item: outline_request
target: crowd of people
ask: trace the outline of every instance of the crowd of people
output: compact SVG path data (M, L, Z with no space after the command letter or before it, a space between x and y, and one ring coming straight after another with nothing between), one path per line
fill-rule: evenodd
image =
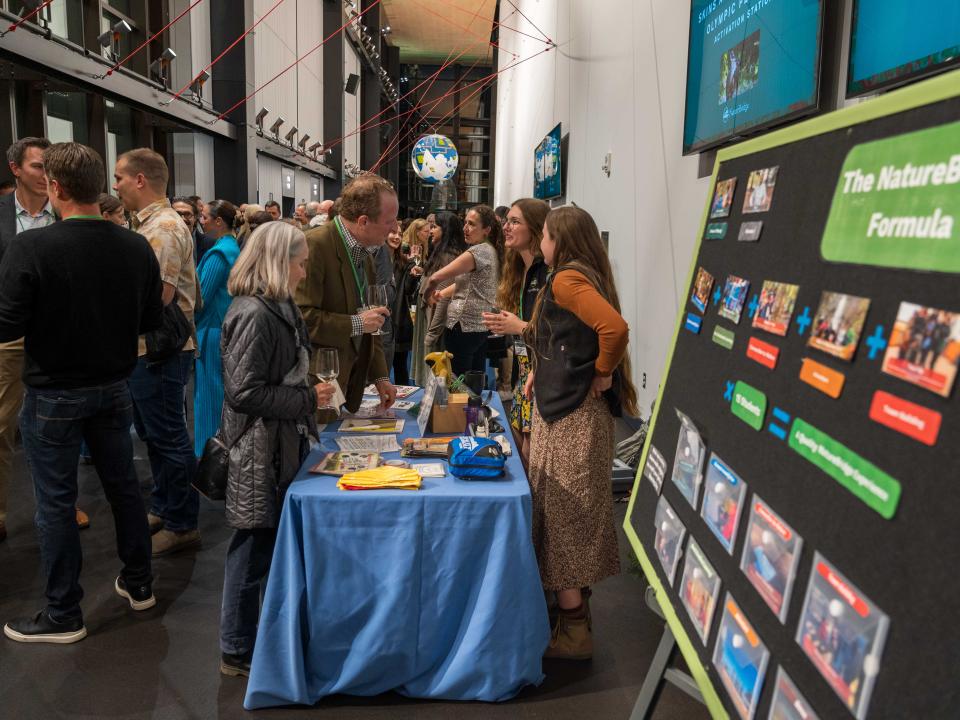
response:
M586 211L525 198L495 210L486 204L399 221L399 198L390 182L370 173L351 180L335 201L304 203L287 219L278 203L233 205L229 200L166 196L169 172L162 156L149 149L134 149L118 157L109 195L103 160L82 144L22 138L6 154L16 180L14 192L0 198L0 542L5 538L6 501L17 423L36 493L36 523L46 584L46 606L33 616L7 621L5 636L20 642L74 643L86 636L81 604L77 463L86 455L95 466L115 520L121 569L114 590L137 612L155 606L151 559L201 546L194 475L211 437L230 448L224 518L233 531L225 561L221 617L221 672L247 675L284 494L317 438L317 423L332 419L334 399L356 412L367 384L374 384L384 409L393 406L397 384L424 385L430 372L425 356L447 350L455 376L492 367L530 483L534 509L533 538L554 631L546 656L581 659L592 656L590 586L620 570L607 470L612 465L614 416L637 412L627 353L628 330L597 226ZM134 469L131 424L147 447L153 488L145 508ZM339 367L335 380L318 364L319 350L336 349ZM193 378L193 428L188 427L186 391Z

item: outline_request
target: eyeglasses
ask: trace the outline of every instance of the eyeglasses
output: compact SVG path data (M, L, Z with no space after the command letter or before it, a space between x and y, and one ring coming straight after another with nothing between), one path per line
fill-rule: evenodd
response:
M183 218L186 219L191 219L194 217L194 213L187 211L178 211L177 214Z

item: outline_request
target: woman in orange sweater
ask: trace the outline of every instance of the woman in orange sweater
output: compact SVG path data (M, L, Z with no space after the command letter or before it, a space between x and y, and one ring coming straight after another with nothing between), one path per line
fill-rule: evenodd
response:
M561 207L548 213L540 247L552 273L539 297L526 334L533 353L533 369L523 391L535 399L529 477L533 501L533 536L544 589L556 593L558 607L547 657L587 659L593 655L589 614L583 591L604 578L619 573L620 567L609 480L614 448L614 418L624 411L636 415L636 392L632 384L627 354L628 326L622 317L611 268L596 225L589 214L576 207Z

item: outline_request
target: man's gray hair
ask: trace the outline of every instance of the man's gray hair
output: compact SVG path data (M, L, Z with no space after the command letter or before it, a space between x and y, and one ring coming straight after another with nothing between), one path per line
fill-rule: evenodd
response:
M315 201L311 201L306 204L304 210L304 216L309 219L313 218L320 213L320 203Z

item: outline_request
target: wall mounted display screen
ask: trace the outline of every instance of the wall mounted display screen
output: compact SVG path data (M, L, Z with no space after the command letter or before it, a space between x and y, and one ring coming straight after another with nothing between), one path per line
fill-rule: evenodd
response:
M851 30L851 44L847 90L848 97L866 94L902 83L960 64L960 2L956 0L926 0L920 7L902 0L855 0Z
M818 94L822 19L822 0L692 0L690 22L683 152L690 154L763 129L771 125L815 111L818 105Z
M554 198L562 195L561 168L561 124L559 124L542 140L535 150L534 187L534 197L542 199Z

